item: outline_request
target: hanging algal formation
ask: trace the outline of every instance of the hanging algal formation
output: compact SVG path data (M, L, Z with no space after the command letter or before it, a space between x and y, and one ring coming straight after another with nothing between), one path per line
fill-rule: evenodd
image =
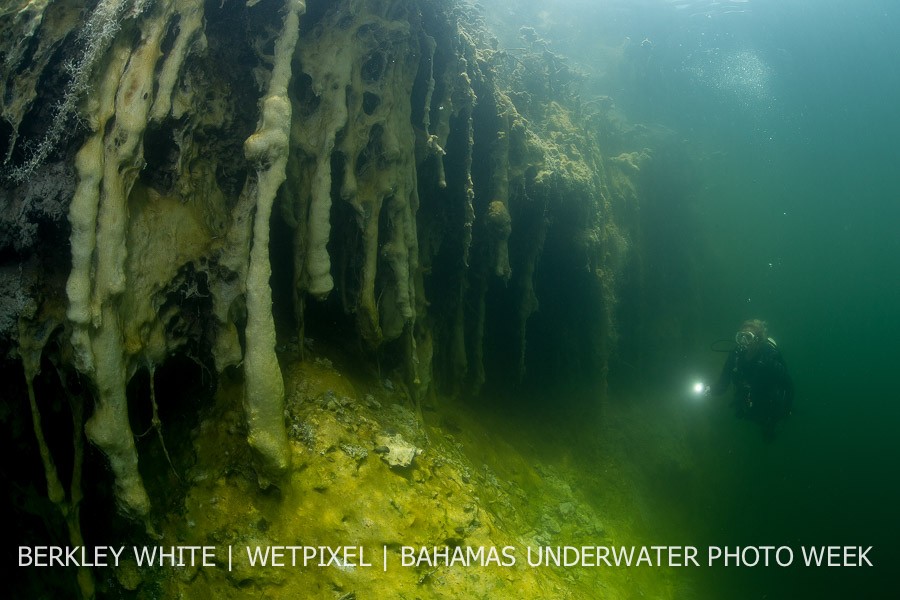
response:
M89 410L83 426L88 440L103 452L113 475L118 508L140 522L153 508L142 480L129 413L131 383L138 372L147 375L156 431L163 438L154 389L157 368L175 355L189 358L209 377L241 377L247 442L260 486L278 486L290 468L279 345L292 340L302 350L314 338L353 341L362 360L394 374L412 399L587 377L602 381L615 344L619 281L630 267L638 226L636 181L650 154L638 145L627 160L603 158L600 137L574 121L603 118L574 96L576 76L526 32L526 57L499 51L476 17L449 1L424 3L407 0L278 0L207 2L199 0L23 0L0 9L4 181L0 219L0 333L6 352L21 358L28 386L52 364L63 383L79 380L72 438L80 444L82 401ZM65 498L32 389L30 405L51 499L65 510L78 512L80 468L73 469L70 499Z

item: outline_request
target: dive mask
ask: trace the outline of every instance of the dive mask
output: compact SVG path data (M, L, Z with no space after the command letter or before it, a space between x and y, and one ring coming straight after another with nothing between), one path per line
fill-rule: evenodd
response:
M735 336L735 341L739 347L748 347L753 344L756 339L756 335L749 331L738 331Z

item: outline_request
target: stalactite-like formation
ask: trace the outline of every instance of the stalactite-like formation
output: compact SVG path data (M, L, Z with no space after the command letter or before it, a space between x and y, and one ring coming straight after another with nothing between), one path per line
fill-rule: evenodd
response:
M73 433L70 482L67 495L46 436L33 384L41 369L41 361L45 348L63 322L59 303L51 302L44 307L44 315L34 321L22 319L19 325L19 343L18 353L22 361L34 434L43 466L48 498L65 519L69 541L74 546L82 546L84 542L80 518L80 507L82 499L82 467L84 455L83 437L81 431L83 424L83 399L79 396L70 394L65 384L64 375L59 374L71 413ZM95 583L90 568L79 566L76 578L82 597L87 600L93 598L95 593ZM36 329L30 325L35 322L40 323Z
M270 285L269 229L273 202L284 179L289 147L291 107L287 92L291 76L291 60L298 37L299 17L306 10L303 0L291 0L288 4L282 32L275 44L274 63L267 92L261 103L261 115L259 129L245 141L245 154L258 170L255 185L256 205L247 281L247 314L245 368L246 387L244 402L249 430L248 441L262 458L264 464L261 474L276 477L285 474L291 462L284 422L284 385L275 350L276 339Z
M71 301L70 318L77 326L73 342L86 370L97 384L98 402L86 428L89 438L104 451L116 476L117 494L123 509L138 516L145 516L149 511L149 501L137 467L138 460L129 423L126 392L128 361L117 299L126 289L125 261L127 256L128 196L139 171L141 151L140 143L148 117L153 89L152 80L161 42L169 16L165 7L160 14L154 14L135 52L118 42L111 50L114 59L106 70L98 111L93 115L95 133L79 154L80 197L73 201L70 219L73 223L73 246L79 254L78 267L73 269L68 287Z

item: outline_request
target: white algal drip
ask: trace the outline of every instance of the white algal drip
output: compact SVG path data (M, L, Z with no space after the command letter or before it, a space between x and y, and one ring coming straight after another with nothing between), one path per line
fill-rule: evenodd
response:
M289 0L282 33L276 42L274 64L268 90L261 102L261 118L257 131L247 139L244 145L245 156L257 167L256 210L247 279L247 300L246 351L244 359L245 383L244 405L248 427L248 442L261 460L259 475L261 483L266 484L284 474L290 466L290 453L284 421L284 385L275 350L276 339L270 286L271 268L269 257L269 223L273 204L279 188L285 180L291 122L291 106L288 96L288 87L291 77L291 61L299 36L299 15L306 11L303 0Z

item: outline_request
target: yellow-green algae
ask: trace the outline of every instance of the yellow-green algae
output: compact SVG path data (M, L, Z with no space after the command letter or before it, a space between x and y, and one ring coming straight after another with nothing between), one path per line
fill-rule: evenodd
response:
M292 460L289 481L278 493L261 491L246 464L247 445L241 433L239 384L222 386L215 407L204 419L193 436L198 462L188 475L191 481L183 514L167 518L162 543L217 545L219 561L216 567L158 570L151 576L168 597L288 598L390 597L395 598L592 598L598 595L612 600L638 597L675 598L684 585L672 569L661 567L528 567L524 549L541 545L637 545L654 543L646 538L624 465L608 454L589 465L561 441L569 436L540 429L532 422L494 416L456 404L427 407L420 422L403 395L370 378L351 379L320 357L302 362L284 356ZM246 546L362 546L368 567L249 567L244 552ZM516 566L401 566L399 546L515 546ZM393 431L425 448L408 469L390 468L376 452L378 434ZM585 492L600 482L607 487L602 504ZM227 571L226 547L234 549L233 571ZM382 569L382 547L388 546L388 571Z

